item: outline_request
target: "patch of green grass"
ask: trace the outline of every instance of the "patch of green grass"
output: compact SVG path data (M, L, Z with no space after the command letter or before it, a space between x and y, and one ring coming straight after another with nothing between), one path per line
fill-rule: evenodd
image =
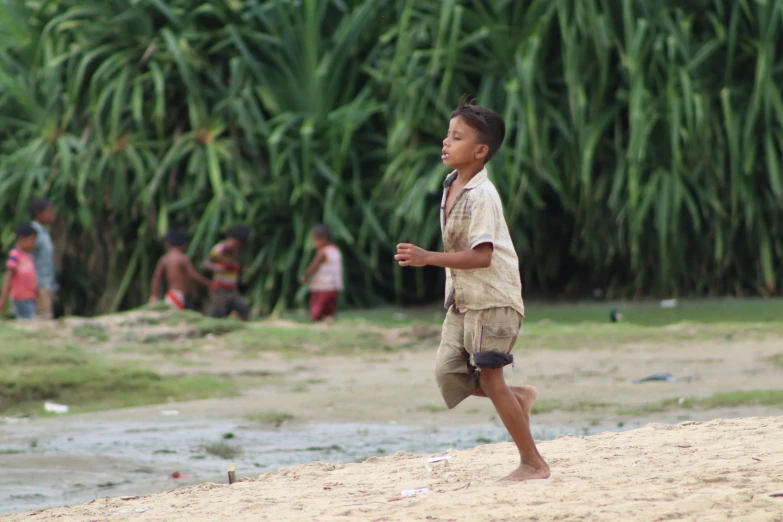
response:
M72 413L153 404L165 402L170 396L176 400L189 400L210 397L232 395L236 393L235 385L229 380L207 375L180 376L164 377L153 371L136 368L126 363L114 363L96 354L91 354L77 347L51 345L43 347L35 343L18 342L14 343L0 343L0 397L4 398L0 406L0 412L39 412L43 401L51 400L69 405Z
M16 449L0 449L0 455L12 455L25 453L24 451Z
M657 402L635 406L626 406L618 408L616 412L619 415L644 415L663 412L678 409L699 409L706 410L720 408L729 408L747 406L769 406L783 409L783 390L741 390L716 394L706 397L667 398Z
M98 324L92 323L84 323L73 328L73 335L78 338L83 339L90 339L104 342L109 340L109 336L103 327Z
M249 413L244 416L248 420L264 424L271 424L279 428L282 424L295 418L295 416L287 412L273 411L265 411L263 412Z
M304 382L312 385L323 384L327 382L327 379L319 378L309 378L311 379L306 379Z
M209 335L221 335L245 329L245 323L237 320L210 318L206 317L194 323L196 330L196 335L203 337Z
M568 412L588 412L610 408L617 405L613 403L585 401L565 402L554 400L539 400L534 403L532 410L532 414L550 413L555 411Z
M766 361L774 366L778 367L783 368L783 353L778 353L780 354L775 354L770 356L765 359Z
M309 387L301 383L294 386L290 389L291 392L296 393L304 393L309 392Z
M204 445L204 450L209 454L222 458L226 460L233 459L241 455L242 451L240 447L221 441L219 442L211 443Z
M445 406L439 405L421 405L416 408L417 413L418 412L437 413L446 411L449 409Z
M342 355L376 353L389 353L398 351L400 347L391 346L381 333L373 331L335 326L329 330L317 329L305 326L298 327L270 325L262 323L253 324L245 330L232 336L232 345L237 345L246 356L266 352L281 352L292 356L303 355Z

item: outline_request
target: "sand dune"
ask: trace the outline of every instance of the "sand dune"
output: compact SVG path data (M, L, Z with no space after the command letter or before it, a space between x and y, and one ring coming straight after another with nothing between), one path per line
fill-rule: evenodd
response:
M677 425L652 424L637 430L586 437L564 437L538 445L552 467L551 480L517 484L496 482L516 465L515 450L509 443L480 446L471 450L450 452L450 461L427 464L427 456L402 453L348 465L319 463L285 468L230 485L209 483L148 496L100 499L81 505L11 515L1 518L10 522L123 520L144 521L337 521L356 520L379 521L437 520L446 521L555 520L700 520L783 521L783 417L760 417L743 419L688 422ZM402 489L428 488L430 492L400 499Z

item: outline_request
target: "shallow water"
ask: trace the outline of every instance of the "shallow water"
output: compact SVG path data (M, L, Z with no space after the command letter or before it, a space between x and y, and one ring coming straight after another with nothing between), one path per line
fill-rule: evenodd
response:
M106 496L125 496L146 494L206 481L227 482L226 459L206 453L205 444L221 442L240 449L242 454L232 459L237 465L237 478L253 477L280 467L320 461L339 462L360 462L369 457L388 455L398 451L431 454L509 440L503 426L489 424L440 427L389 424L327 423L294 424L276 429L265 429L242 422L212 422L162 418L154 422L71 421L55 430L52 424L33 421L12 426L0 426L0 450L17 450L23 453L0 456L4 472L0 481L0 514L83 502ZM609 429L605 427L584 428L540 426L533 428L536 440L549 440L561 435L587 435ZM178 479L171 478L175 471L185 476Z

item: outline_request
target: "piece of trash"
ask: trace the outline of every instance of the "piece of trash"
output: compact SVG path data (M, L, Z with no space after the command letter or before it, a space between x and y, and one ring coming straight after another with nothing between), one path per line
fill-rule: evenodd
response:
M401 496L404 497L409 497L414 496L418 494L424 494L429 492L429 488L419 488L415 489L404 490L401 492Z
M182 476L180 472L176 471L171 474L171 476L172 478L177 479L181 478Z
M659 381L672 382L676 381L676 379L671 373L666 372L662 373L653 374L644 378L640 379L636 379L632 382L636 383L647 382Z
M135 510L135 512L140 513L142 513L147 511L147 508L139 508Z
M775 493L770 495L770 497L778 498L783 497L783 492L779 493Z
M612 322L616 322L621 321L623 317L621 313L616 309L611 309L610 312L610 321Z
M229 462L227 466L228 478L229 484L233 484L236 480L236 464L232 462Z
M179 411L175 410L164 410L160 412L161 415L170 416L178 415L179 413Z
M753 458L751 459L759 462L762 462L762 460L757 458Z
M666 299L668 300L663 300L659 303L661 308L674 308L676 307L678 303L677 299Z
M469 482L464 485L460 487L454 489L453 491L456 491L469 488L471 484L471 482Z
M679 398L678 403L678 404L682 405L685 401L685 399L683 398Z
M69 412L69 406L47 401L44 405L45 411L50 412L61 414Z
M452 458L449 454L444 456L438 456L432 457L428 459L428 462L432 463L442 461L449 460Z

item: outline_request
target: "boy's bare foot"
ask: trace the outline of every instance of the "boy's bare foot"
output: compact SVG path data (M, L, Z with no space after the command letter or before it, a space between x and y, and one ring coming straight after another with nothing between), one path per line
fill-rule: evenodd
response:
M525 464L521 464L520 467L510 474L502 479L502 481L512 481L516 482L539 479L547 479L550 475L550 468L545 464L538 468L533 467Z

